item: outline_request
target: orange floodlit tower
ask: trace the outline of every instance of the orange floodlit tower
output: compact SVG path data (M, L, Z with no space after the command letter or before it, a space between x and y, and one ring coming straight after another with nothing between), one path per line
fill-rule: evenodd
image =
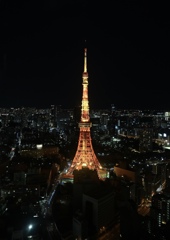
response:
M90 169L91 170L98 170L102 169L102 168L97 158L93 149L90 131L92 124L90 121L89 111L88 90L88 82L87 61L87 48L85 48L84 51L84 71L82 75L83 84L82 82L83 88L82 100L81 111L81 120L79 123L80 132L79 134L79 138L77 150L75 156L69 169L68 170L67 174L73 174L74 169L80 170L84 167L86 167Z

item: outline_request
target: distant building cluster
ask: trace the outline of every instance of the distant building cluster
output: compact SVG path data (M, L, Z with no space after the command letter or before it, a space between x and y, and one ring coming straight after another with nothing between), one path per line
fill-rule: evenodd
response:
M40 236L44 234L41 225L44 215L51 214L50 204L51 194L57 185L57 207L62 205L72 206L73 213L71 217L71 231L74 238L84 239L90 234L98 237L108 234L112 235L112 229L116 223L120 225L119 233L126 239L124 235L131 237L136 236L138 230L142 231L141 239L168 239L170 218L169 212L170 194L170 113L162 111L140 110L121 110L112 105L110 109L90 110L90 118L92 123L91 132L94 150L102 166L106 171L105 182L101 182L97 177L96 173L85 168L80 172L74 172L74 182L67 182L57 180L61 172L65 171L71 164L77 148L79 131L78 124L80 117L80 106L73 109L64 109L60 106L52 105L49 109L21 108L0 109L0 202L0 229L5 235L14 237L19 228L22 236L33 234L33 230L29 232L25 230L31 220L36 223L36 230L34 234ZM47 227L47 234L54 234L54 225ZM129 225L124 220L131 218ZM63 220L56 218L56 223ZM132 223L138 224L134 229ZM64 232L61 227L60 235ZM20 215L21 222L17 220ZM57 225L59 231L61 226Z

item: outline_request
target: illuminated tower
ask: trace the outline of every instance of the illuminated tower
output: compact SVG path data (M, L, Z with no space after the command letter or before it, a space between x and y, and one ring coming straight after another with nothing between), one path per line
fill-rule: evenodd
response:
M84 52L84 71L82 75L83 84L82 82L83 88L82 100L81 111L81 121L79 122L79 126L80 130L79 137L78 145L76 153L71 165L67 173L69 174L73 174L73 172L75 169L79 170L85 167L89 168L91 170L98 170L102 169L102 168L97 158L93 149L90 131L92 124L90 121L89 111L88 90L88 82L87 61L87 50L85 47Z

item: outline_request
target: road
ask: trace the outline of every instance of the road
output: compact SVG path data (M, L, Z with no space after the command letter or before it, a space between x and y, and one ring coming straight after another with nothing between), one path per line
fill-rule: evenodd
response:
M118 225L114 225L116 226L105 233L103 234L101 235L103 236L98 237L98 239L96 240L118 240L122 239L120 237L120 224L116 224Z

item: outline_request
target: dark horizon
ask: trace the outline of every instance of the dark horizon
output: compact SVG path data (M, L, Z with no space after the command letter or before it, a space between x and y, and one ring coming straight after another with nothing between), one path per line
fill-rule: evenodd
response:
M89 1L80 1L79 3L75 1L56 2L51 0L50 4L46 1L42 5L24 2L16 4L8 2L1 1L2 6L0 11L3 18L2 24L2 53L0 61L1 92L0 97L0 108L11 107L29 107L46 108L52 105L61 105L66 108L72 108L81 104L82 90L83 56L84 47L87 47L87 56L89 79L89 103L90 109L95 109L109 108L113 103L117 109L153 109L170 110L169 97L169 91L167 85L170 78L169 43L170 33L169 26L170 20L168 17L166 6L154 5L145 1L138 3L134 1L116 1L112 4L108 1L104 4L91 5ZM84 44L87 39L87 45Z

